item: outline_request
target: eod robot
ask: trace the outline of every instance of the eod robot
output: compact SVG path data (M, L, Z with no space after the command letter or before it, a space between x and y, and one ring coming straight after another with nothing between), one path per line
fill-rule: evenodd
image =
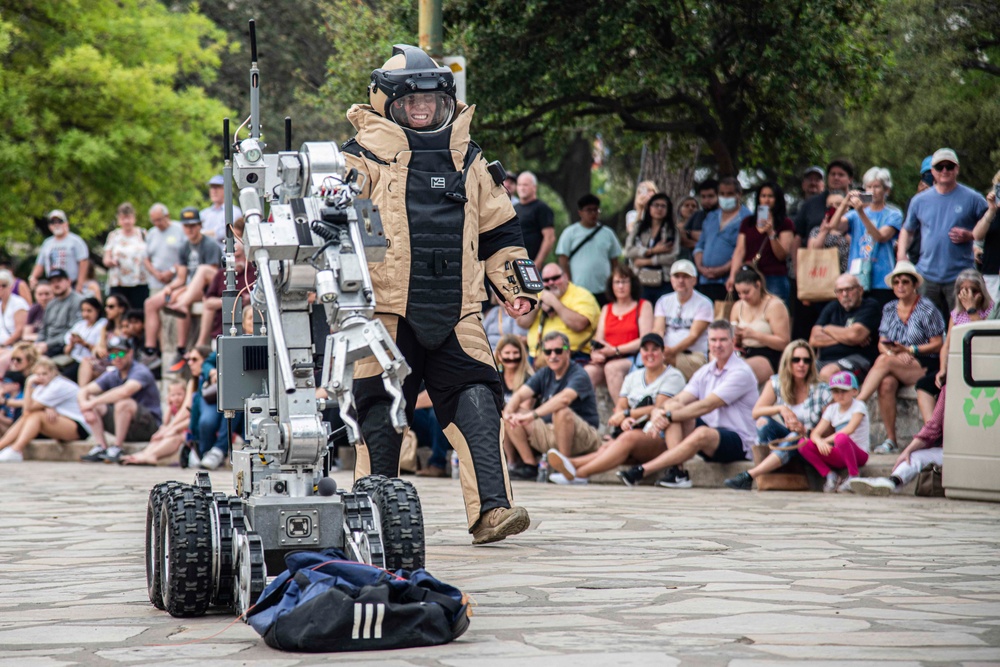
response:
M223 298L223 335L218 338L218 407L231 422L241 412L245 419L245 446L232 452L235 495L213 492L207 472L199 472L193 484L169 482L154 486L149 495L146 526L146 567L149 598L154 605L178 617L201 615L211 606L229 607L242 616L255 602L266 583L267 572L284 570L283 557L291 551L338 548L351 559L389 569L416 569L424 566L423 520L417 492L408 481L372 476L358 480L350 492L338 489L328 473L331 426L320 414L335 405L352 444L360 433L350 413L354 363L372 355L379 361L386 390L394 397L392 421L398 431L406 426L401 384L410 369L381 322L373 318L375 305L367 263L383 260L386 244L378 209L358 196L363 185L333 142L308 142L292 151L290 119L285 120L285 151L264 155L259 122L259 78L254 24L251 20L250 116L230 140L228 118L224 126L224 177L227 236L225 253L226 289ZM246 222L242 239L248 260L256 263L258 277L250 292L256 331L242 331L235 272L232 208L234 183ZM324 336L314 336L310 317L325 317ZM238 135L249 124L246 139ZM327 394L318 399L317 387Z

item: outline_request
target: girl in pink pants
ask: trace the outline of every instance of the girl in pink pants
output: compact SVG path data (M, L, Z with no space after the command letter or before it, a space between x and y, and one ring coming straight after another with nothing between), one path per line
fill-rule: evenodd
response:
M818 472L826 477L824 492L849 489L851 481L859 476L859 468L868 461L869 435L869 417L865 403L857 399L858 383L853 374L845 371L835 374L829 382L834 401L824 412L822 418L810 435L810 439L802 443L798 451ZM840 480L838 474L830 468L847 469L848 475L847 480Z

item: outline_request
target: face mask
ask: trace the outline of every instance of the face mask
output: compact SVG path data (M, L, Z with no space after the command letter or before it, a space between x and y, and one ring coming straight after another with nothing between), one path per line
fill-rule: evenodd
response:
M718 201L720 206L722 210L727 211L734 210L737 206L737 197L724 197L720 196Z

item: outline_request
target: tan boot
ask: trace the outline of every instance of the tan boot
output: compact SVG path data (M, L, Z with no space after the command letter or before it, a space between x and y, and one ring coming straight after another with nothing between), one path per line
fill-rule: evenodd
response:
M518 534L526 530L530 524L530 520L527 510L521 507L514 507L510 508L495 508L483 514L473 528L473 545L490 543L502 540L508 536Z

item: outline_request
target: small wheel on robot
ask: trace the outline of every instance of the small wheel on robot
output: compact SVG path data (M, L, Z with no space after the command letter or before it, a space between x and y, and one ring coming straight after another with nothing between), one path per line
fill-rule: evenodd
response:
M231 498L222 493L217 492L212 494L213 530L212 557L212 573L213 587L212 606L231 607L233 602L234 588L233 589L234 569L233 540L234 532L233 511L230 504Z
M370 475L360 478L355 481L352 488L352 492L357 493L365 493L370 496L375 490L390 479L383 475Z
M257 533L239 531L234 534L236 555L234 585L234 609L238 616L245 618L245 614L255 605L266 585L266 566L264 560L263 542Z
M198 488L191 485L180 485L165 497L161 507L160 538L158 547L159 561L162 574L162 607L174 617L190 617L203 615L211 603L213 587L212 574L212 499Z
M425 567L425 539L421 504L416 489L411 482L397 478L391 478L381 483L370 496L379 513L386 570L393 571L403 569L411 571Z
M159 553L161 508L165 497L181 484L175 481L169 481L152 487L149 494L147 504L145 532L145 562L147 589L150 602L158 609L164 609L162 594L162 576Z

